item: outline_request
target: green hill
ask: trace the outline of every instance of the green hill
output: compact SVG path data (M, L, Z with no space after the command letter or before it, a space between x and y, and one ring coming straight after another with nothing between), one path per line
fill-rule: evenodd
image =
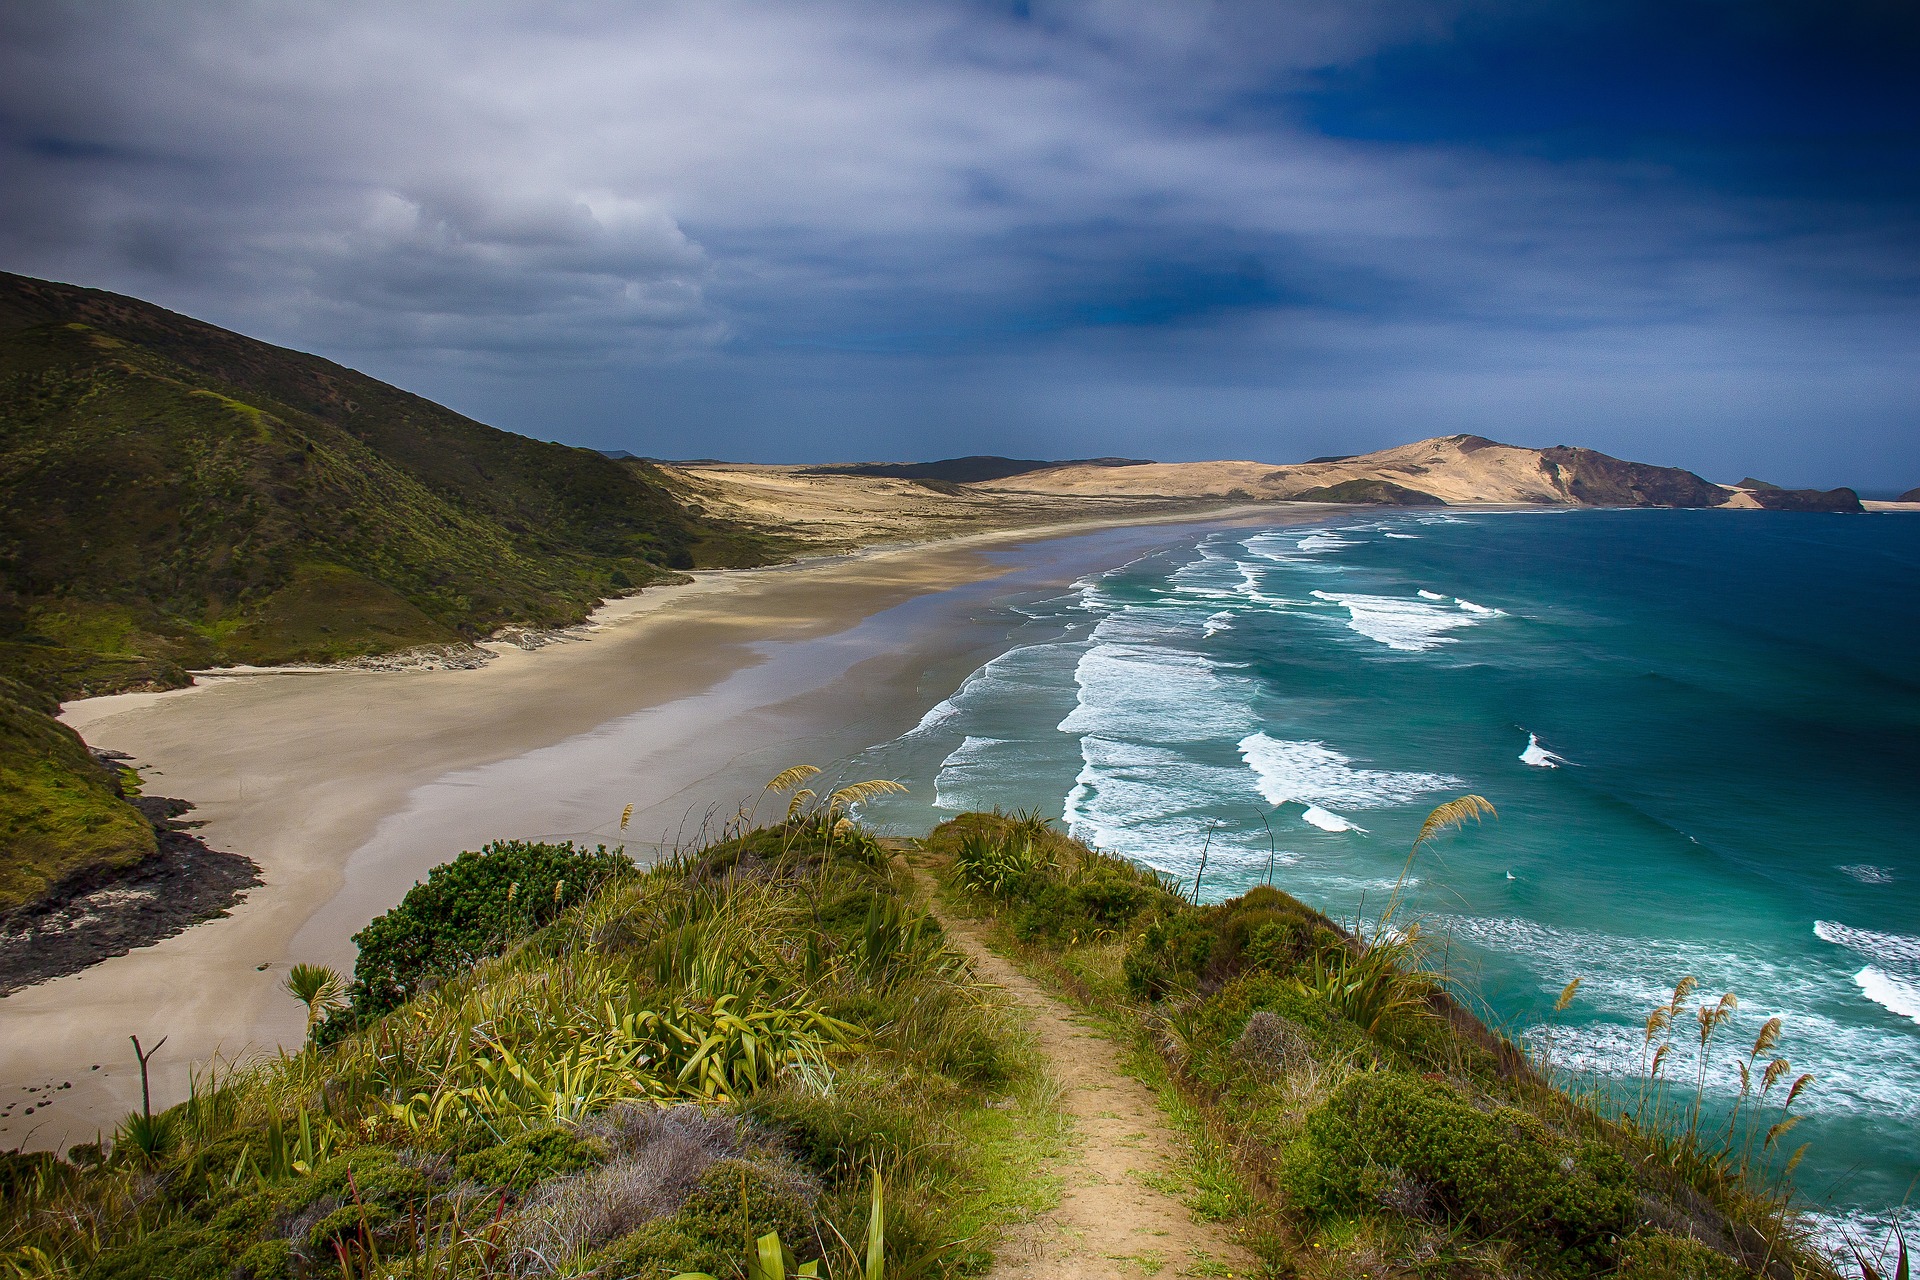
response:
M506 622L546 627L578 622L604 597L671 578L677 569L762 562L783 549L759 534L694 516L679 507L648 464L501 432L332 362L256 341L130 298L0 272L0 673L54 698L185 684L192 666L339 660L382 651L480 638ZM0 691L0 774L50 769L62 753L22 756L53 729L33 703ZM10 830L0 851L0 885L44 883L51 868L82 871L97 860L54 853L62 837L28 841ZM92 795L92 781L63 773L65 789ZM15 900L0 887L0 911Z
M4 665L70 693L141 679L175 680L170 669L76 668L71 655L21 653L21 644L190 665L327 659L479 636L506 622L553 626L580 620L602 598L690 567L758 562L777 551L760 537L688 515L645 464L502 432L321 358L281 349L121 296L0 274L0 638L9 650Z

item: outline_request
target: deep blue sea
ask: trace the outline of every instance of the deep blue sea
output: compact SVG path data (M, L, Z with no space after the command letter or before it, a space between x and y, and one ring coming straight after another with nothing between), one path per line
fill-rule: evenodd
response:
M1811 1144L1796 1179L1806 1200L1839 1217L1904 1203L1920 1177L1920 518L1747 512L1414 513L1173 535L1166 546L1048 597L1006 600L1007 646L902 738L870 750L851 771L907 780L914 794L875 805L868 817L910 831L969 807L1040 808L1091 842L1192 881L1207 845L1206 900L1229 896L1266 877L1339 919L1366 920L1383 908L1419 824L1434 804L1469 791L1491 800L1499 818L1440 840L1417 861L1410 908L1460 984L1508 1032L1537 1042L1562 986L1580 977L1579 996L1549 1032L1554 1062L1602 1086L1637 1076L1644 1059L1643 1019L1684 974L1741 1002L1709 1065L1709 1090L1724 1100L1739 1086L1733 1062L1768 1016L1785 1019L1779 1052L1816 1077L1795 1107L1807 1114L1791 1141ZM1683 1042L1668 1075L1692 1076Z

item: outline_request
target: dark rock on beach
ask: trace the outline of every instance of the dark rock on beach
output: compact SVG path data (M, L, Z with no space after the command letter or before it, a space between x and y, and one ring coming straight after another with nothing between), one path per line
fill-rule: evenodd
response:
M0 998L32 984L82 971L99 961L156 943L202 921L225 915L247 890L261 883L258 865L244 856L214 850L177 820L193 807L185 801L141 796L131 801L154 824L159 851L123 871L92 876L63 885L55 892L0 917Z

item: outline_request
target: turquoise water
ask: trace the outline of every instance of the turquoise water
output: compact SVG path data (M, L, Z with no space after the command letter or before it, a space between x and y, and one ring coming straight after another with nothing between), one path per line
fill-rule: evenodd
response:
M1905 1202L1920 1169L1920 518L1756 513L1599 511L1346 518L1315 526L1194 532L1060 594L1002 602L1008 645L904 737L870 750L853 768L903 778L914 795L874 807L872 820L915 831L960 808L1041 808L1086 839L1192 881L1207 845L1203 898L1227 897L1266 877L1341 919L1367 918L1382 908L1418 825L1434 803L1471 790L1495 803L1499 819L1444 839L1418 863L1411 903L1460 980L1512 1034L1535 1038L1567 981L1584 983L1551 1035L1553 1061L1606 1083L1638 1074L1645 1014L1686 973L1742 1002L1708 1071L1709 1090L1724 1099L1738 1087L1731 1049L1776 1013L1786 1021L1779 1051L1814 1076L1793 1141L1812 1144L1796 1178L1806 1198L1840 1218ZM1693 1071L1682 1044L1669 1074Z

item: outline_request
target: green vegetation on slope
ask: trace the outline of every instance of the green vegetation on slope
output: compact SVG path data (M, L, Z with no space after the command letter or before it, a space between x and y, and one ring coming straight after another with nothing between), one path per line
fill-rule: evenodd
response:
M91 654L179 664L321 660L478 636L501 624L556 625L580 620L600 599L696 565L761 560L778 550L747 533L690 517L644 465L500 432L318 358L282 350L123 297L0 275L0 642L0 658L36 680L55 674L72 690L104 684L111 673L86 670ZM165 680L171 670L123 674Z
M1550 1084L1533 1062L1466 1012L1425 967L1416 926L1361 939L1271 886L1201 908L1159 877L1068 840L1037 819L970 813L941 826L925 842L959 906L999 922L1007 948L1138 1045L1140 1069L1189 1120L1203 1157L1195 1208L1235 1223L1273 1275L1331 1279L1356 1275L1631 1277L1718 1280L1744 1276L1831 1277L1831 1266L1805 1246L1778 1174L1796 1083L1769 1062L1777 1021L1754 1044L1749 1124L1720 1120L1709 1135L1683 1097L1663 1110L1657 1080L1631 1115L1575 1098ZM1649 1041L1694 1031L1687 983L1649 1026ZM1724 1001L1698 1011L1709 1039L1732 1006Z
M492 956L416 985L411 1000L325 1044L205 1083L190 1102L148 1119L131 1116L108 1150L0 1158L0 1275L204 1278L581 1275L661 1278L692 1270L739 1278L753 1241L775 1232L797 1262L824 1261L826 1275L863 1275L876 1171L884 1178L884 1259L888 1277L972 1274L983 1269L995 1225L1040 1209L1049 1190L1037 1169L1060 1141L1059 1124L1026 1039L972 976L880 845L842 820L830 801L810 814L733 837L649 871L567 846L492 846L376 922L391 955L425 953L447 932L433 905L463 903L455 931ZM602 877L581 902L541 876ZM299 975L302 1002L324 1000L312 972ZM558 909L526 911L535 896Z
M1307 490L1291 496L1298 501L1405 506L1445 506L1443 501L1427 493L1379 479L1355 479Z
M36 690L0 676L0 851L0 916L75 878L129 867L156 852L156 836L151 823L122 799L120 779L93 758L76 734L52 718L53 700Z
M274 347L125 297L0 273L0 673L55 699L186 684L192 666L332 660L480 637L507 623L549 627L581 621L601 599L668 578L679 568L761 562L783 552L770 539L684 512L647 465L501 432L320 358ZM0 907L14 890L123 866L133 811L90 799L83 814L49 818L48 798L95 794L88 767L36 746L56 728L36 721L40 699L0 689L0 773L39 797L0 836Z

